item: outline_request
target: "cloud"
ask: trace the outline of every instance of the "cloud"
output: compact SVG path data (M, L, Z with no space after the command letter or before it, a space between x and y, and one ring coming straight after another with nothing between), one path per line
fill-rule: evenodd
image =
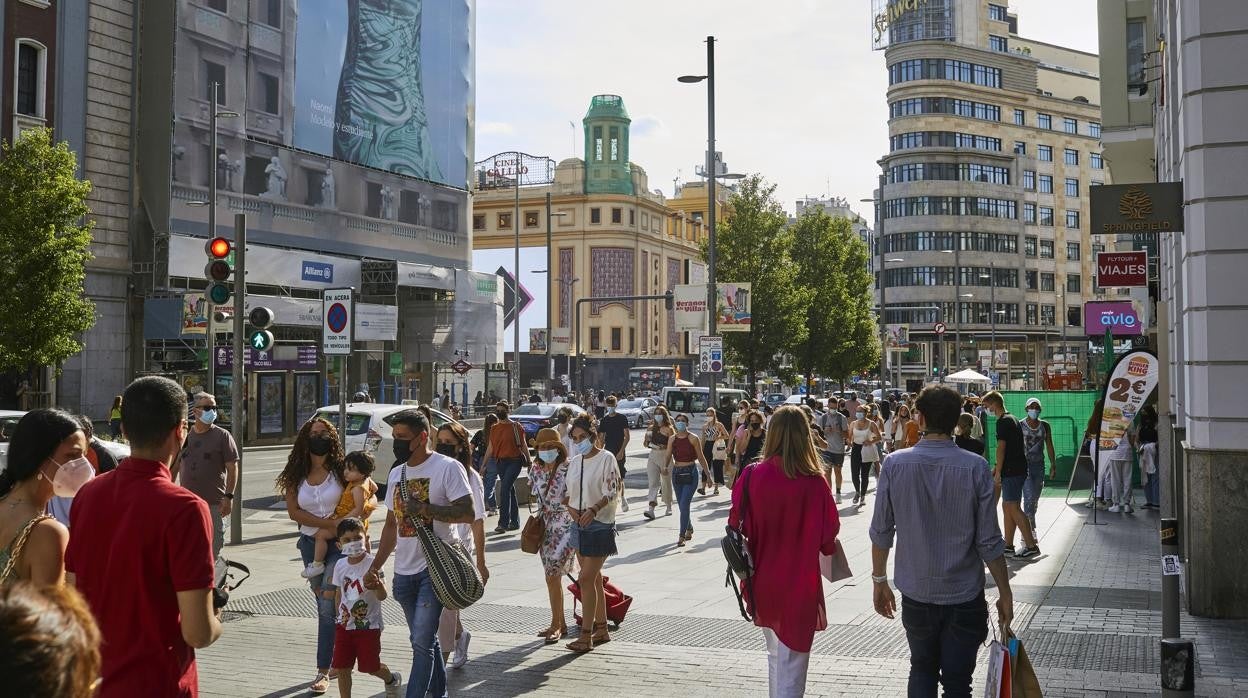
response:
M658 117L650 115L642 115L632 121L630 129L630 135L636 138L659 137L665 137L670 134L664 122Z
M511 135L515 133L515 130L511 123L491 121L489 122L479 123L476 127L478 135Z

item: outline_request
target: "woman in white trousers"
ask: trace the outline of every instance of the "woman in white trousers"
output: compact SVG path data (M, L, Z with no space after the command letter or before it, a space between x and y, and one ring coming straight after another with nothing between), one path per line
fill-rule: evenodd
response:
M1122 437L1117 448L1109 456L1109 468L1112 490L1113 503L1108 510L1113 513L1132 513L1132 485L1133 455L1135 450L1136 432L1134 428L1130 428Z
M642 513L646 519L653 520L660 490L666 507L665 515L672 515L673 491L671 469L667 462L667 451L669 443L675 432L668 410L663 406L657 406L654 412L652 425L646 432L643 443L649 450L647 465L648 483L649 487L648 508Z

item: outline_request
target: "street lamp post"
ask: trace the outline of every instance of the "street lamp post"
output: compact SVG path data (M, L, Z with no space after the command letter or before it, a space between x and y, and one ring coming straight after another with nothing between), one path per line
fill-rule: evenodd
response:
M547 387L548 398L552 396L554 381L554 365L552 349L553 329L553 295L551 291L551 284L548 284L547 299L546 347ZM547 230L546 235L547 259L547 269L548 279L554 279L553 267L553 241L552 237L553 217L565 217L567 212L552 213L551 193L547 192L545 198Z
M943 250L943 253L954 254L955 282L954 321L955 325L955 339L953 355L954 369L960 369L960 331L961 319L960 308L962 295L960 288L960 233L955 233L955 250ZM949 372L949 357L946 356L946 376Z
M211 239L217 236L216 219L216 209L218 189L217 173L218 156L217 151L218 129L218 118L231 118L239 116L237 112L218 109L219 82L212 82L211 89L209 149L209 194L208 201L190 201L187 205L208 207L208 238ZM214 310L208 306L210 301L205 297L207 361L206 375L207 391L215 397L215 343ZM243 299L237 299L236 313L242 313Z

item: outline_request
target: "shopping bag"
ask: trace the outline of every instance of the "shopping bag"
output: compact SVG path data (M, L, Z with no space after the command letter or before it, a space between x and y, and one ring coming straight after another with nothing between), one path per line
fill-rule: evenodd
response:
M1037 677L1021 640L1009 633L1008 646L1010 657L1010 674L1012 694L1013 698L1042 698L1042 691Z
M823 578L834 583L854 576L849 566L846 555L838 539L836 543L836 550L831 556L820 554L820 567Z
M1009 649L998 640L993 640L989 647L987 676L985 681L984 698L1011 698L1010 659Z

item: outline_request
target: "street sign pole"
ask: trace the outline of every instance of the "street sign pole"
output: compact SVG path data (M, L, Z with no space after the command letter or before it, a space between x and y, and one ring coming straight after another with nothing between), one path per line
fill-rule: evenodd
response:
M244 446L246 410L246 393L244 383L244 308L246 296L246 215L238 212L234 219L235 273L234 294L233 339L234 355L232 371L231 402L231 433L238 450L237 474L231 513L230 545L242 544L242 530ZM214 151L212 171L216 169ZM211 355L210 361L216 360ZM215 103L211 108L216 109Z
M322 352L326 357L337 356L340 360L339 383L339 437L345 450L346 446L346 419L347 391L349 371L348 365L353 346L355 318L355 297L353 288L339 288L323 290L322 345Z

